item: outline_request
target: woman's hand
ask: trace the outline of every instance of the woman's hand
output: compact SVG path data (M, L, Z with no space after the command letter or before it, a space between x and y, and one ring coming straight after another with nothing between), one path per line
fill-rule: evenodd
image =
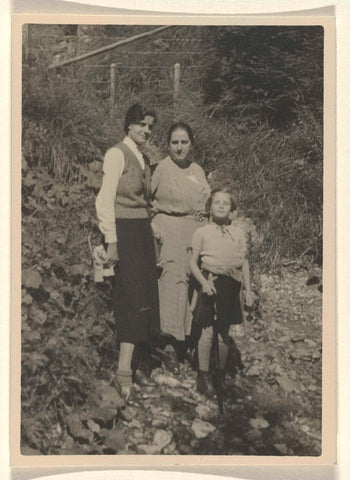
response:
M216 290L213 283L211 281L205 280L202 285L202 289L203 293L209 296L215 295L216 294Z
M107 268L111 267L118 261L117 242L113 242L115 243L109 243L107 247L107 252L105 266Z

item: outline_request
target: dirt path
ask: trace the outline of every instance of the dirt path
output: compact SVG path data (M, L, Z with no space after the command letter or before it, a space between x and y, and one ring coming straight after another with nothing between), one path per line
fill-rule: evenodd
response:
M159 386L138 388L138 394L144 408L122 407L113 421L101 422L101 414L91 414L92 410L85 406L85 420L81 423L83 409L79 408L78 434L69 430L62 445L62 453L116 454L229 455L319 455L321 450L321 295L316 285L306 287L307 271L299 269L295 271L285 269L282 276L261 276L261 317L245 323L235 340L241 352L244 365L243 371L235 376L228 375L223 414L221 416L216 403L206 399L196 392L196 375L187 361L181 365L179 376L172 376L162 367L155 369L152 374ZM83 424L95 434L87 438ZM103 382L102 390L108 385Z
M180 382L173 387L169 386L159 370L153 373L155 379L162 380L160 388L143 389L140 393L144 401L145 411L135 411L134 421L123 423L128 453L150 453L216 455L320 455L321 448L321 295L316 286L306 286L307 272L302 270L292 271L285 270L281 278L262 276L261 318L251 323L246 322L241 336L236 338L245 367L242 373L234 378L228 377L228 389L225 400L224 414L220 415L216 404L198 395L195 390L196 376L188 363L183 364L179 377L173 377L175 383ZM161 449L161 432L168 432L168 436L163 433L169 444Z

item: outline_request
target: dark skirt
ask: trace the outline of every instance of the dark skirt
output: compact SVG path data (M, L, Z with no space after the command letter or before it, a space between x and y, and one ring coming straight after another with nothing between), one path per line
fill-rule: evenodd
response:
M147 342L153 338L158 336L160 331L158 288L157 272L153 236L149 219L116 219L117 239L117 244L119 260L116 270L116 279L114 291L114 308L118 340L122 342L135 343Z
M217 327L218 331L222 336L224 340L228 335L228 331L231 324L241 324L243 320L240 298L241 283L231 277L222 275L218 275L214 281L214 285L217 292L215 296L209 296L203 293L202 288L199 288L197 302L193 314L192 331L191 335L194 341L198 341L202 329L213 325L214 319L214 304L215 302L217 317ZM203 275L208 278L209 271L202 271Z

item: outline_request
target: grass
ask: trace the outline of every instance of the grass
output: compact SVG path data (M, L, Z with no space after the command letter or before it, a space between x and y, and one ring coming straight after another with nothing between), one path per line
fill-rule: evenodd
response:
M71 83L68 77L49 72L40 64L24 77L23 92L23 156L29 166L42 165L56 178L69 183L79 181L79 165L85 166L96 160L102 161L105 150L123 137L123 120L125 112L131 103L139 101L155 107L159 118L149 153L158 160L167 154L166 140L167 131L174 119L189 123L193 128L195 135L193 157L210 175L210 181L213 186L223 184L232 188L238 198L241 213L253 221L258 233L252 248L252 260L264 269L276 268L286 259L298 259L306 250L317 260L322 260L322 191L323 169L322 146L322 128L309 111L300 108L298 120L288 132L279 132L265 126L253 129L242 118L222 119L212 116L213 106L204 106L202 92L191 90L189 83L182 85L181 94L175 107L169 97L160 104L156 95L143 97L142 91L128 89L119 92L114 118L110 118L109 105L86 81Z

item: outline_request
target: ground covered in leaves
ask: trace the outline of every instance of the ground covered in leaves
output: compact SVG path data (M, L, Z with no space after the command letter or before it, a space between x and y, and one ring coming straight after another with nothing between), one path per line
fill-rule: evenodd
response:
M132 455L136 454L199 455L321 455L321 394L322 324L320 270L297 260L282 267L278 274L254 273L255 309L252 321L245 321L242 329L236 328L231 333L242 356L243 368L235 374L228 372L223 415L215 403L196 393L196 374L188 360L182 363L179 376L173 376L158 364L152 374L158 387L140 387L138 393L144 408L127 407L112 384L117 365L117 341L113 326L109 283L94 284L89 243L97 241L94 210L96 166L94 161L88 168L77 169L75 186L60 184L44 171L23 169L22 208L23 218L22 251L22 417L21 452L28 455L87 454Z

